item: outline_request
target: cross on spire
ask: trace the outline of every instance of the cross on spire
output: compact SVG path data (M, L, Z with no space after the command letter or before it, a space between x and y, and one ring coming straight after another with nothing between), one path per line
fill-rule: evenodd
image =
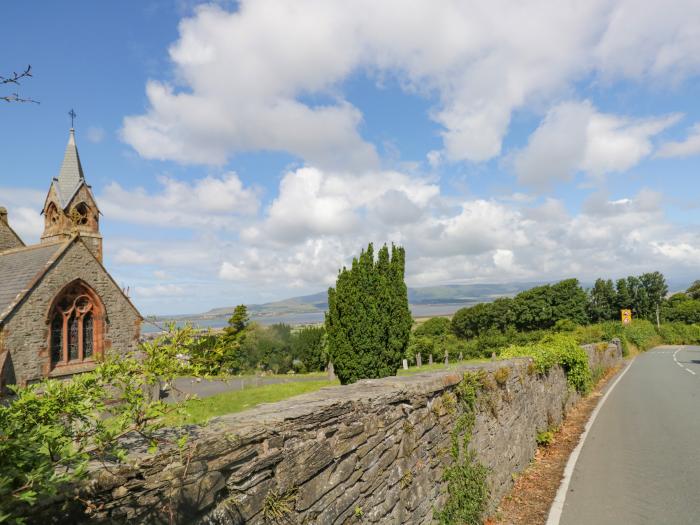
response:
M75 128L74 127L74 119L77 115L73 109L71 109L68 113L68 114L71 118L71 129Z

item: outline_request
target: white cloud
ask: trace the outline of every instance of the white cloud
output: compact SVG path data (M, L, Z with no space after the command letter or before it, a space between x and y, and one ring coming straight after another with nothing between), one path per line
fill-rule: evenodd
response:
M113 239L105 243L107 261L128 274L144 269L136 283L148 287L154 271L168 276L168 282L180 283L194 278L203 284L187 290L194 294L240 294L242 289L254 297L278 297L319 290L333 283L339 268L348 264L370 240L377 246L395 241L407 249L407 281L412 285L445 283L556 279L574 275L584 279L635 273L648 270L675 271L681 260L688 263L700 246L700 239L669 222L663 211L663 197L650 189L612 199L600 192L592 195L575 215L561 201L553 198L535 201L519 198L506 203L502 200L446 197L430 180L394 171L370 172L359 176L306 167L287 172L282 178L277 196L262 213L239 218L244 229L239 236L223 223L213 223L212 228L201 232L196 222L185 227L199 236L185 241Z
M656 242L652 243L655 252L675 262L683 264L693 268L697 268L697 263L700 258L700 246L695 238L694 243L686 242L675 243L661 242Z
M159 285L147 286L138 286L134 287L134 293L136 297L149 298L172 297L177 297L185 295L187 292L185 287L174 284L157 284Z
M44 192L22 188L0 187L0 206L8 208L8 222L13 229L22 239L27 244L37 242L43 230L44 222L41 213L46 194Z
M445 159L453 161L484 161L499 155L513 111L546 102L570 89L582 77L651 79L661 82L679 79L699 71L698 2L686 0L672 8L660 0L614 2L610 0L536 0L532 2L478 2L417 0L408 8L403 0L318 1L242 0L233 13L215 5L202 6L180 23L178 40L169 48L176 81L149 80L146 89L149 105L145 114L126 117L121 136L144 157L191 163L223 164L235 152L257 150L284 150L322 168L366 169L377 165L375 148L361 137L362 114L343 97L343 82L354 74L366 74L382 81L396 79L404 91L436 101L430 116L441 126ZM618 141L617 121L598 120L601 136L612 132ZM608 163L593 163L589 169L610 170ZM632 161L627 157L615 158L613 168ZM604 149L594 142L589 148Z
M292 244L312 236L347 235L352 234L356 235L369 234L382 228L375 228L377 223L394 225L405 224L419 219L422 212L439 193L439 188L429 181L393 171L370 172L360 175L323 171L317 168L306 167L286 173L280 184L279 194L270 205L263 223L251 226L242 233L243 238L252 242L271 240L282 243Z
M604 76L616 78L623 77L641 80L651 79L669 81L681 81L684 77L700 72L700 56L694 50L700 49L700 10L697 0L676 0L672 3L662 0L619 0L611 3L604 32L596 46L594 54L599 69Z
M609 173L626 171L651 154L652 148L652 138L679 120L679 114L643 119L632 118L598 112L589 101L561 103L550 109L538 128L530 136L527 146L515 154L514 166L519 182L539 188L546 188L557 182L572 180L579 170L596 177Z
M235 229L240 223L240 217L254 214L258 211L259 203L257 192L244 186L236 174L230 172L219 176L209 176L190 183L167 177L160 177L158 181L162 188L160 192L150 193L142 188L127 191L114 181L108 185L98 197L101 210L109 218L127 222L166 227L211 228L224 228Z
M157 279L161 280L165 280L170 278L170 275L166 272L162 270L156 270L153 272L153 276Z
M87 130L86 136L88 140L93 143L99 143L103 141L105 137L105 131L102 127L90 126Z
M670 141L662 144L657 151L655 156L663 158L676 157L686 157L700 154L700 122L691 127L686 138L682 141Z

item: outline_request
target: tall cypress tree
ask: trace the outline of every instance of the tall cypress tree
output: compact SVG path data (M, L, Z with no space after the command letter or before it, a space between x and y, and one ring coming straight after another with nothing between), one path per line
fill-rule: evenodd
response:
M403 248L392 246L391 257L387 245L381 248L375 261L373 245L369 245L353 262L350 269L344 268L340 270L335 288L330 288L328 294L329 310L326 316L326 326L330 357L341 383L346 384L365 378L383 377L395 374L408 343L412 321L408 304L407 288L404 282L405 254Z

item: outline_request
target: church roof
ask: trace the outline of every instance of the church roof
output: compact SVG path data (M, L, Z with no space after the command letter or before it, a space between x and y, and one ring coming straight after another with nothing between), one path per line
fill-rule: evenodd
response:
M75 235L68 240L59 242L38 244L6 251L0 253L0 326L21 302L26 295L30 292L63 254L74 243L82 241L79 235ZM138 315L138 310L121 288L117 284L101 263L95 258L100 267ZM86 253L94 259L94 254L86 248Z
M50 243L34 245L27 247L10 250L0 253L0 325L24 296L44 274L72 241L64 241L59 243Z
M83 171L75 141L74 129L71 128L68 144L67 144L58 178L53 179L61 206L65 209L68 205L80 186L85 181Z

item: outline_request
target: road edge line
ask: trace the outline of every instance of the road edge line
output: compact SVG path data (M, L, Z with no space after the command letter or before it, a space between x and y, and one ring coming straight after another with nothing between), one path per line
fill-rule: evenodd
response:
M547 520L545 525L559 525L569 487L575 466L589 432L600 410L610 394L618 383L630 368L635 359L631 359L628 363L625 368L618 376L597 404L589 419L585 425L584 430L579 438L579 442L571 454L566 464L561 482L554 500L551 505Z

